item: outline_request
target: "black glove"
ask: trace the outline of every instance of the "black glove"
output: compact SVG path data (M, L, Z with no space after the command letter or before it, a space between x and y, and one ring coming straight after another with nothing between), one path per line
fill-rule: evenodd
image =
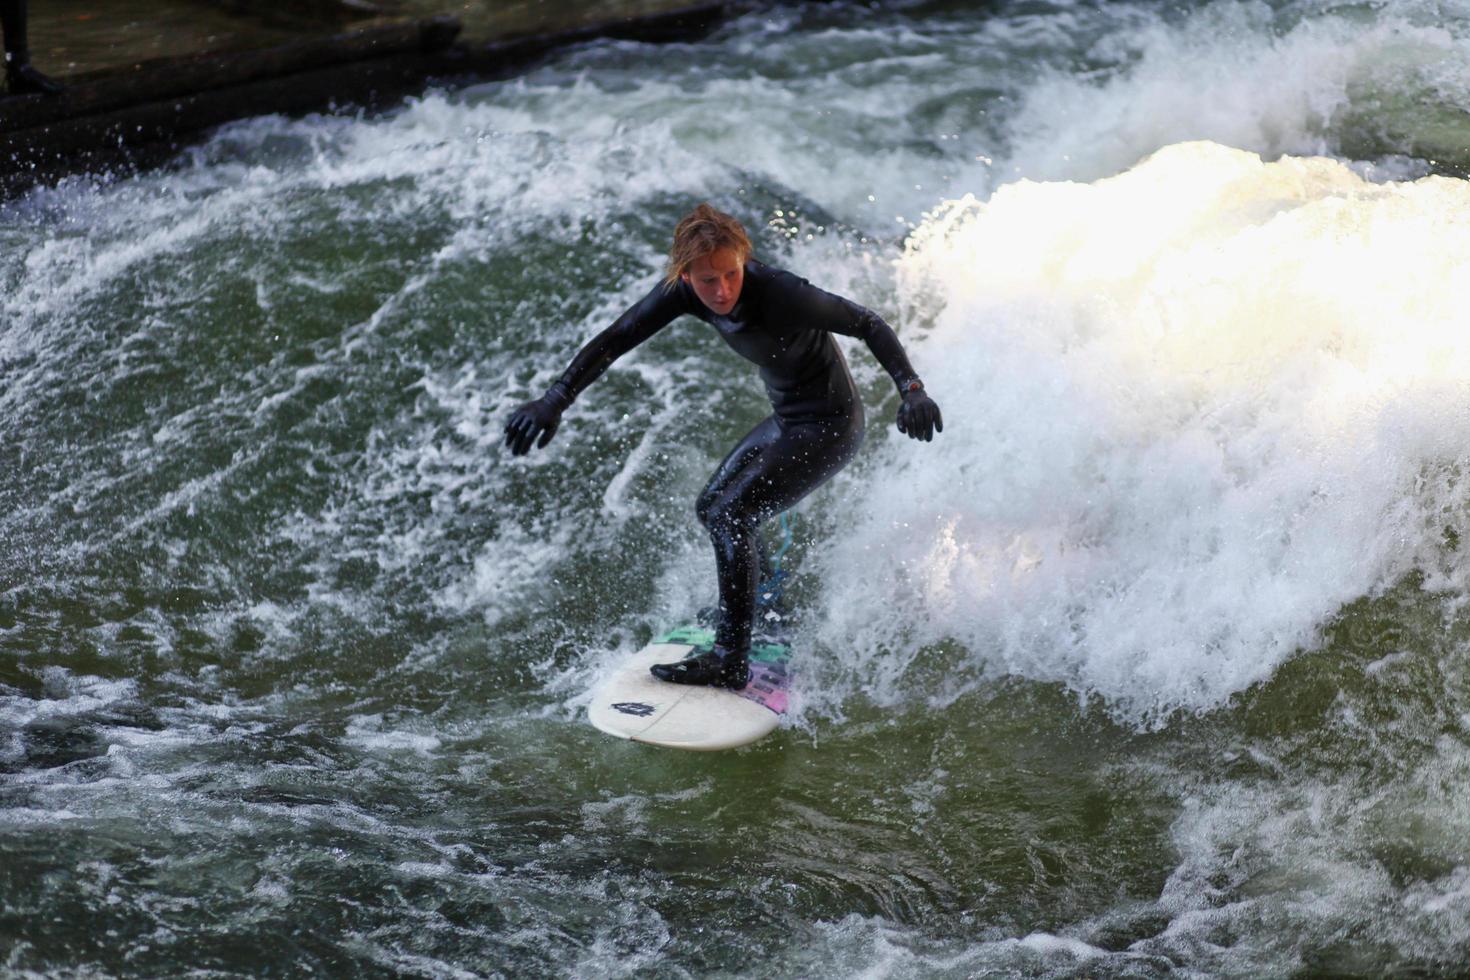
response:
M932 441L935 432L942 432L943 428L941 413L938 406L925 392L921 382L913 381L904 387L903 400L897 415L897 428L912 438L925 441Z
M526 403L514 412L505 427L505 445L517 456L526 454L534 444L539 448L544 448L551 440L558 429L563 411L571 402L559 385L554 386L541 398Z

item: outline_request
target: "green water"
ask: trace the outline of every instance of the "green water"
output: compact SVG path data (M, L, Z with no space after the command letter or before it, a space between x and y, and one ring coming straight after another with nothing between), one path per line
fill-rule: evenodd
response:
M1453 107L1470 71L1469 25L1437 7L1211 3L826 6L755 13L691 45L596 44L570 51L523 79L434 93L383 115L245 121L156 174L63 183L0 208L0 973L18 976L887 976L1456 975L1470 943L1469 700L1460 549L1470 353L1462 331L1466 194ZM498 444L507 413L556 377L579 345L654 285L673 223L706 197L745 221L762 256L873 307L894 323L945 414L946 432L926 447L892 431L896 396L867 350L843 342L868 407L868 441L854 465L800 507L793 556L799 705L781 730L749 749L709 755L654 750L600 736L583 718L588 691L616 662L712 600L713 566L692 501L728 447L769 411L753 373L697 322L671 325L584 393L547 451L512 460Z

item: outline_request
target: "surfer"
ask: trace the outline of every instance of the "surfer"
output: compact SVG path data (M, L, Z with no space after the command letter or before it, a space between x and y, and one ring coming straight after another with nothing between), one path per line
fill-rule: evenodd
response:
M736 352L757 365L774 411L729 452L697 499L696 513L712 539L716 555L720 615L713 649L676 663L653 666L655 676L671 682L743 689L749 680L748 658L760 566L759 532L762 522L791 507L847 464L863 439L864 415L860 396L832 333L862 338L897 386L902 399L896 418L899 431L927 443L943 426L939 408L926 392L890 325L872 311L753 258L749 238L737 219L703 203L677 224L665 279L590 341L543 396L516 409L505 426L505 443L515 456L548 444L573 400L616 360L684 313L708 322Z

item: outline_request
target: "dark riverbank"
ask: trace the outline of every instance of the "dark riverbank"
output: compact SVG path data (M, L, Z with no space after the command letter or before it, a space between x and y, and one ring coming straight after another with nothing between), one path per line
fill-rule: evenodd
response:
M698 0L462 0L316 0L281 9L281 5L253 0L112 0L104 5L91 0L58 0L31 5L30 28L32 55L38 67L64 81L75 76L111 70L161 58L263 49L315 37L440 16L452 16L463 24L462 43L483 44L617 23L694 6Z
M690 3L686 0L625 0L585 3L448 4L433 0L374 5L325 0L287 15L248 1L228 6L175 0L163 3L111 5L100 13L88 4L67 0L36 14L31 25L34 64L68 86L63 95L0 98L0 196L78 172L134 169L160 163L215 126L245 116L379 107L420 91L432 78L501 77L522 70L559 48L603 37L658 41L696 38L730 16L752 9L750 3Z

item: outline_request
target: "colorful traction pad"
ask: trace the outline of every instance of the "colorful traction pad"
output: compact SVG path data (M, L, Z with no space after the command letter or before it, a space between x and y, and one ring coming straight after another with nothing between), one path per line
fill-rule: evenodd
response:
M791 648L783 643L767 642L753 642L749 655L750 681L744 690L737 692L740 696L759 704L779 715L786 713L789 705ZM686 626L674 629L656 639L656 643L686 644L701 652L712 648L714 643L714 630L696 626Z

